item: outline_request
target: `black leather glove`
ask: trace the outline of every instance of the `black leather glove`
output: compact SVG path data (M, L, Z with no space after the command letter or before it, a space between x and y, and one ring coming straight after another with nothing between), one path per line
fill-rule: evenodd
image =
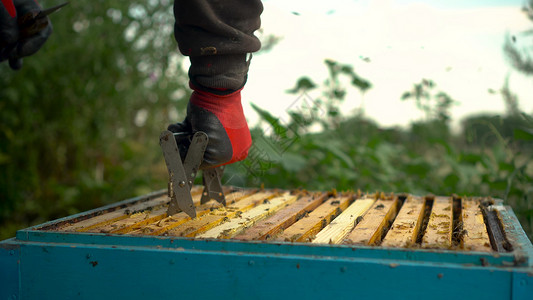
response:
M28 14L36 15L42 9L36 0L0 0L0 61L9 60L9 64L12 69L16 70L22 68L22 58L36 53L44 44L52 32L52 25L46 17L47 24L44 29L30 36L25 36L24 32L20 30L19 19Z
M227 95L216 95L205 91L195 90L191 96L188 106L186 119L181 123L173 124L168 127L168 130L181 135L176 136L178 146L183 159L190 142L186 137L191 135L198 131L203 131L208 135L209 141L204 156L204 160L200 168L205 169L233 163L245 159L252 142L250 133L242 108L241 101L240 90Z

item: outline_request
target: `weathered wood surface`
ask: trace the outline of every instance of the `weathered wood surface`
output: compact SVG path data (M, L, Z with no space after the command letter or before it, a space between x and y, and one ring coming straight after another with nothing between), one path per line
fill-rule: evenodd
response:
M348 244L352 244L373 245L381 240L384 229L395 216L397 214L398 204L398 199L388 200L378 199L373 205L367 213L363 217L363 218L355 227L346 238L344 242Z
M413 197L409 196L405 201L395 220L387 234L383 240L381 245L387 247L409 247L416 243L417 237L423 222L425 207L425 200L420 197Z
M164 206L168 204L169 200L168 196L164 195L153 199L123 208L119 209L100 215L78 222L68 225L59 229L59 230L67 232L85 232L90 231L95 228L104 226L127 218L133 214L144 211L147 209L150 209L154 207L159 208Z
M133 215L151 210L156 210L168 206L170 199L167 195L164 195L156 198L141 202L103 214L66 226L60 229L63 231L71 232L75 231L80 232L98 232L96 229L105 227L106 226L129 218ZM200 195L202 191L202 187L196 186L191 189L191 195L194 197Z
M302 242L383 246L393 248L462 249L466 251L492 252L492 235L488 228L478 198L454 199L450 197L420 197L378 193L363 195L352 192L337 195L330 192L320 192L269 190L242 189L225 187L227 208L213 200L200 206L202 186L195 186L192 191L198 217L191 219L184 211L167 217L168 196L138 199L67 221L61 221L58 225L40 229L62 232L88 232L137 235L141 236L152 235L227 239Z
M239 233L246 228L274 213L286 206L294 202L300 196L296 195L292 195L288 192L284 194L265 201L260 205L238 215L226 222L204 233L197 236L199 238L223 238L225 239L230 238Z
M159 221L167 217L166 211L167 213L168 206L164 206L157 208L157 207L152 210L146 210L142 212L138 212L131 215L127 218L103 226L95 227L87 232L109 233L124 234L151 223ZM198 199L200 197L196 196Z
M422 240L422 248L433 248L448 249L452 247L453 219L453 199L446 197L435 197L428 224Z
M273 237L299 220L312 211L326 200L329 194L325 193L314 193L316 194L301 197L295 202L272 216L258 223L235 237L235 239L244 240L267 240Z
M311 242L316 243L323 243L336 244L341 242L350 231L354 228L357 221L360 218L365 214L375 201L373 198L369 199L358 199L354 202L328 225L316 235L316 238Z
M318 232L326 226L337 216L350 205L356 194L348 194L329 199L314 210L305 217L301 219L285 230L275 238L275 240L297 242L311 241Z
M132 235L168 235L167 232L183 224L191 219L185 212L181 212L172 216L168 216L160 221L150 224L131 232ZM224 208L221 204L215 201L210 201L197 207L197 219L215 210ZM232 204L242 199L247 196L252 194L255 190L238 190L234 192L226 195L226 202Z
M489 237L480 206L478 201L470 199L462 199L462 215L463 235L462 233L463 241L463 249L471 251L490 252L492 250Z
M276 191L266 191L260 192L245 197L237 201L233 201L233 203L228 202L228 206L210 212L202 216L188 222L180 226L167 231L165 235L172 236L180 236L193 237L203 233L215 227L224 222L228 221L232 218L241 214L264 202L278 194Z
M107 233L125 234L151 223L157 222L167 217L166 213L168 208L168 202L167 205L156 207L152 207L145 210L134 213L128 216L127 218L110 223L103 226L98 226L86 231L88 232ZM200 202L201 193L193 195L193 201L196 205Z

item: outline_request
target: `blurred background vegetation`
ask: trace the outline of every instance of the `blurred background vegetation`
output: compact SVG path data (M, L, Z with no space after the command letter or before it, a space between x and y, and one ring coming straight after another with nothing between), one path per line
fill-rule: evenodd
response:
M180 121L189 95L188 80L182 66L185 60L178 52L173 36L172 0L123 1L115 0L72 1L69 6L53 16L54 35L38 55L26 60L22 71L12 72L4 62L0 67L0 240L13 236L16 230L167 187L167 174L157 140L159 134L169 123ZM223 183L244 186L264 185L268 187L373 191L493 196L500 198L513 207L530 238L533 233L533 114L521 111L518 100L505 81L498 92L508 108L500 114L471 116L463 121L460 130L451 130L450 107L457 102L429 78L413 84L397 101L414 101L426 117L407 128L383 128L363 114L342 115L337 108L344 102L348 88L364 93L373 85L348 64L327 60L325 64L330 76L322 83L316 83L303 76L290 91L297 99L288 120L281 120L268 112L268 107L253 106L262 121L252 130L254 142L248 160L227 167ZM525 74L533 75L532 51L514 46L515 37L509 37L502 44L512 66ZM311 99L306 92L320 90L321 97ZM267 49L275 43L276 37L266 36ZM43 7L53 6L57 1L41 0Z

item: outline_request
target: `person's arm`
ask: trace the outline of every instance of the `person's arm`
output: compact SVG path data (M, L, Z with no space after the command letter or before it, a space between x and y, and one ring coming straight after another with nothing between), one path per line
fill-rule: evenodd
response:
M28 56L32 55L38 51L44 44L52 32L52 27L49 21L47 26L36 34L29 37L21 37L18 24L18 19L26 14L41 11L41 7L36 0L0 0L0 63L8 59L11 69L20 69L22 65L22 58Z
M174 13L176 18L175 36L182 54L190 57L191 65L189 70L190 86L193 90L188 106L186 119L181 123L170 125L168 129L174 132L192 133L203 130L210 138L204 157L202 168L208 168L228 164L245 159L252 142L251 137L241 104L241 91L246 82L249 64L248 54L260 50L260 41L253 34L260 26L260 18L263 8L261 0L175 0Z

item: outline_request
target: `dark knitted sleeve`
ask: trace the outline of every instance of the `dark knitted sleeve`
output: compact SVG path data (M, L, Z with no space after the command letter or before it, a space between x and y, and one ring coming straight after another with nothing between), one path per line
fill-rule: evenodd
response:
M219 89L237 90L243 86L246 80L248 68L247 54L260 50L261 43L253 33L261 26L260 18L263 8L261 0L174 0L174 12L176 20L175 27L175 36L181 53L190 57L191 63L189 74L192 84L202 89L213 91Z

